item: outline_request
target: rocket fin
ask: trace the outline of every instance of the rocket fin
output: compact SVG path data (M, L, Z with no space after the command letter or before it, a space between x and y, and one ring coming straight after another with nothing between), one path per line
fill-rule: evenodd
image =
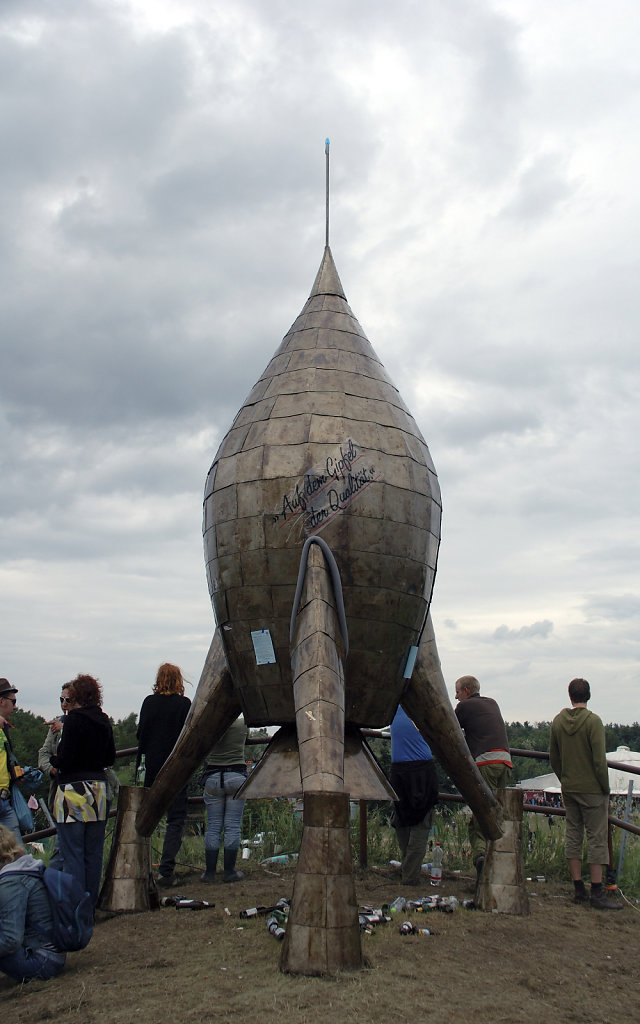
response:
M303 794L297 738L294 725L282 726L274 736L259 763L238 792L237 797L256 799L277 796L299 799ZM358 729L348 726L345 738L344 767L344 788L351 800L396 800L397 796L368 746L363 740Z
M442 673L430 614L427 620L416 662L409 685L401 700L401 704L429 744L442 766L447 772L467 801L487 839L497 840L502 836L500 805L480 774L471 756L449 698Z
M351 856L349 822L349 794L345 789L345 688L343 663L346 644L346 622L343 634L338 613L340 582L337 567L328 546L319 540L304 549L309 558L301 563L292 619L291 661L303 804L303 831L287 929L279 966L283 972L322 975L341 969L362 967L363 960ZM334 574L333 586L328 567Z
M302 795L302 788L298 748L295 725L283 725L272 738L267 748L256 766L237 792L236 799L260 799L274 796L296 798Z
M174 797L187 782L192 773L211 748L233 723L242 710L230 675L219 629L216 628L192 705L182 730L174 748L149 790L145 792L145 798L136 817L136 828L141 835L150 835Z
M344 754L345 710L344 649L333 587L321 541L310 544L306 568L302 566L303 580L299 605L294 624L291 648L291 658L295 712L303 791L344 792Z

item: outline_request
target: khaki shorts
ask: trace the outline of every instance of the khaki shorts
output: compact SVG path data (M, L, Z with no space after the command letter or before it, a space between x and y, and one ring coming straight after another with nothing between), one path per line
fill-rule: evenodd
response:
M586 830L587 844L587 859L589 864L609 864L608 839L608 817L609 795L599 794L567 793L563 792L562 796L566 812L566 858L582 860L583 838Z

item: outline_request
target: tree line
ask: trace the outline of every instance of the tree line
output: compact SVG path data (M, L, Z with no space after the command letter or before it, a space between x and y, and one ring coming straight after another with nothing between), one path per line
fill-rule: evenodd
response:
M45 739L48 727L44 718L17 707L11 719L14 728L10 730L10 737L18 762L23 765L37 766L38 751ZM551 722L528 723L529 721L506 723L510 747L548 752ZM625 745L632 750L640 750L640 723L636 722L630 725L606 724L605 729L607 752L615 751L617 747ZM112 721L116 749L121 750L136 746L137 713L133 712L124 718ZM522 757L514 757L513 782L548 773L550 769L548 762ZM370 746L385 772L389 775L391 760L389 740L375 739L368 740ZM439 769L441 790L451 792L455 789L443 770ZM248 753L256 758L262 753L263 747L251 747ZM252 736L266 736L266 730L252 730ZM127 783L133 780L123 779Z

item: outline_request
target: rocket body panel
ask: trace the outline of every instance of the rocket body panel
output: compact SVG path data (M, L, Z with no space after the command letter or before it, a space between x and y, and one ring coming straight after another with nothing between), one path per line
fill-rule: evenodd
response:
M204 539L209 589L233 678L247 723L254 726L295 722L289 640L290 617L302 547L309 534L320 534L330 547L339 568L351 645L346 662L346 720L358 726L379 727L391 721L403 686L402 672L409 647L416 644L429 608L440 536L440 494L435 471L424 439L347 303L327 248L311 296L236 417L215 458L206 483L204 509ZM259 663L253 636L268 630L273 646L273 660Z

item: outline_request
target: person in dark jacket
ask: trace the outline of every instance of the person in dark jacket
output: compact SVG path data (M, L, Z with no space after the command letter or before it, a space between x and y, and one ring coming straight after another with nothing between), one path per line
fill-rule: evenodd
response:
M431 750L415 725L400 705L391 725L391 783L399 798L394 804L392 823L395 829L402 856L401 864L402 880L403 885L418 885L422 880L421 869L425 855L429 832L433 823L434 809L438 795L438 778Z
M170 754L181 732L192 702L184 695L184 682L182 674L178 666L165 662L158 670L153 693L145 698L140 711L137 733L138 743L137 762L139 766L144 756L145 775L144 786L150 787ZM168 809L166 828L159 868L158 886L167 887L176 884L175 869L176 857L181 846L187 810L187 785L175 797Z
M112 766L115 760L115 746L112 728L108 716L101 710L102 692L97 679L87 675L79 675L72 682L70 692L76 706L68 712L56 754L51 754L50 763L57 771L58 786L54 801L54 815L64 870L73 875L92 897L95 907L99 895L107 814L107 800L105 766Z
M65 966L66 956L53 945L53 923L48 894L40 872L41 864L27 853L9 829L0 825L0 970L18 982L23 982L32 979L46 980L59 974Z
M480 684L475 676L462 676L455 682L455 696L458 703L455 709L456 716L463 731L468 748L484 780L493 791L508 787L510 780L512 765L506 728L499 706L493 698L480 695ZM469 823L469 835L472 857L479 883L484 865L486 849L486 840L476 819L473 815Z

